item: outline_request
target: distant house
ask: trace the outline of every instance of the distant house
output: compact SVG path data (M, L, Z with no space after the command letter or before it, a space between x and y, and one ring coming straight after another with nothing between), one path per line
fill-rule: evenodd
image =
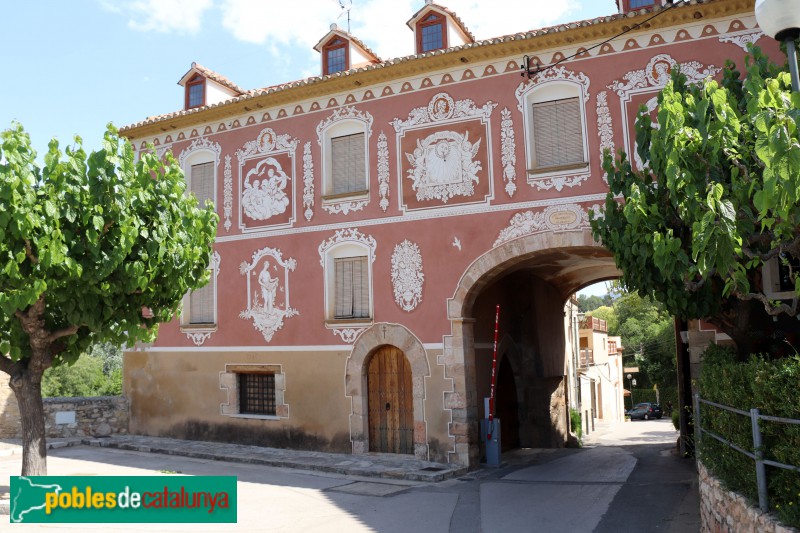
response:
M504 440L512 446L557 447L568 443L572 364L570 295L592 282L619 277L611 255L592 239L588 217L605 203L608 182L601 165L603 151L635 153L634 121L640 105L653 112L657 95L678 63L692 82L719 75L727 58L742 64L746 43L755 41L777 55L777 46L757 29L751 0L697 0L675 7L659 1L619 0L617 14L537 30L521 25L518 33L478 41L454 11L428 1L406 22L416 53L397 59L380 59L364 42L335 26L318 40L319 76L248 91L196 62L180 79L185 108L122 128L137 150L171 151L185 170L188 189L200 199L213 201L220 218L208 285L186 296L180 317L161 327L156 343L125 354L124 391L130 401L131 433L241 442L352 453L387 452L473 466L480 461L479 420L485 417L483 398L490 394L496 308L500 305L496 413L504 422ZM598 340L580 372L582 397L600 418L619 419L619 365L606 340Z
M604 421L624 421L625 415L622 354L623 348L620 337L608 336L607 321L589 316L581 321L579 333L579 351L578 372L580 392L580 401L584 416L588 412L590 418L600 419Z

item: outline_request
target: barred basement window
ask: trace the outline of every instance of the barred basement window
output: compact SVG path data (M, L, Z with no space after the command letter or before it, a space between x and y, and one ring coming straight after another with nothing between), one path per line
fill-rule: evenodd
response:
M237 373L239 396L239 414L276 415L275 375L271 373Z

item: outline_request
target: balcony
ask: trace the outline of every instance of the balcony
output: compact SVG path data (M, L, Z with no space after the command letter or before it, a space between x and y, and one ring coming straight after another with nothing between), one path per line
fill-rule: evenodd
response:
M580 326L580 330L591 330L595 332L600 332L607 333L607 322L601 319L593 317L586 317L581 321Z

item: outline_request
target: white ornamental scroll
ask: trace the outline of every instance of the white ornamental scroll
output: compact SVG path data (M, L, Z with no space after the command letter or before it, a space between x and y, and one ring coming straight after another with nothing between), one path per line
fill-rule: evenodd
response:
M421 301L424 278L422 258L418 245L407 240L395 246L391 259L391 279L396 303L405 311L409 312L416 308Z
M241 319L253 320L253 325L263 336L266 342L270 342L276 331L282 329L284 320L299 314L297 310L290 307L289 298L289 271L294 271L296 267L296 259L290 258L284 262L281 251L267 247L254 252L251 263L243 262L240 266L240 273L246 277L247 289L247 308L238 315ZM283 292L283 303L278 297Z

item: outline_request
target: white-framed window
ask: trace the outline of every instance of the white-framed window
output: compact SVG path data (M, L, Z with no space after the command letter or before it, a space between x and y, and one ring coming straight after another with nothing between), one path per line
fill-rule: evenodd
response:
M349 321L347 322L367 323L371 322L373 317L372 265L373 257L373 249L364 244L356 242L344 242L330 248L324 252L323 261L325 288L325 317L328 322Z
M217 171L221 149L219 143L213 143L204 138L196 140L179 155L179 162L184 172L187 185L187 193L196 196L200 207L205 207L207 201L212 201L216 208ZM194 330L216 331L217 321L217 276L219 271L220 255L215 251L209 259L210 280L208 284L194 291L190 291L184 298L181 316L181 327Z
M567 79L558 79L537 84L525 92L522 98L523 113L525 125L527 166L529 176L556 175L585 172L589 170L589 158L585 110L587 87L578 82Z
M372 116L353 107L344 107L337 110L316 127L322 152L322 193L323 207L355 200L369 200L369 153L368 144L371 134Z

